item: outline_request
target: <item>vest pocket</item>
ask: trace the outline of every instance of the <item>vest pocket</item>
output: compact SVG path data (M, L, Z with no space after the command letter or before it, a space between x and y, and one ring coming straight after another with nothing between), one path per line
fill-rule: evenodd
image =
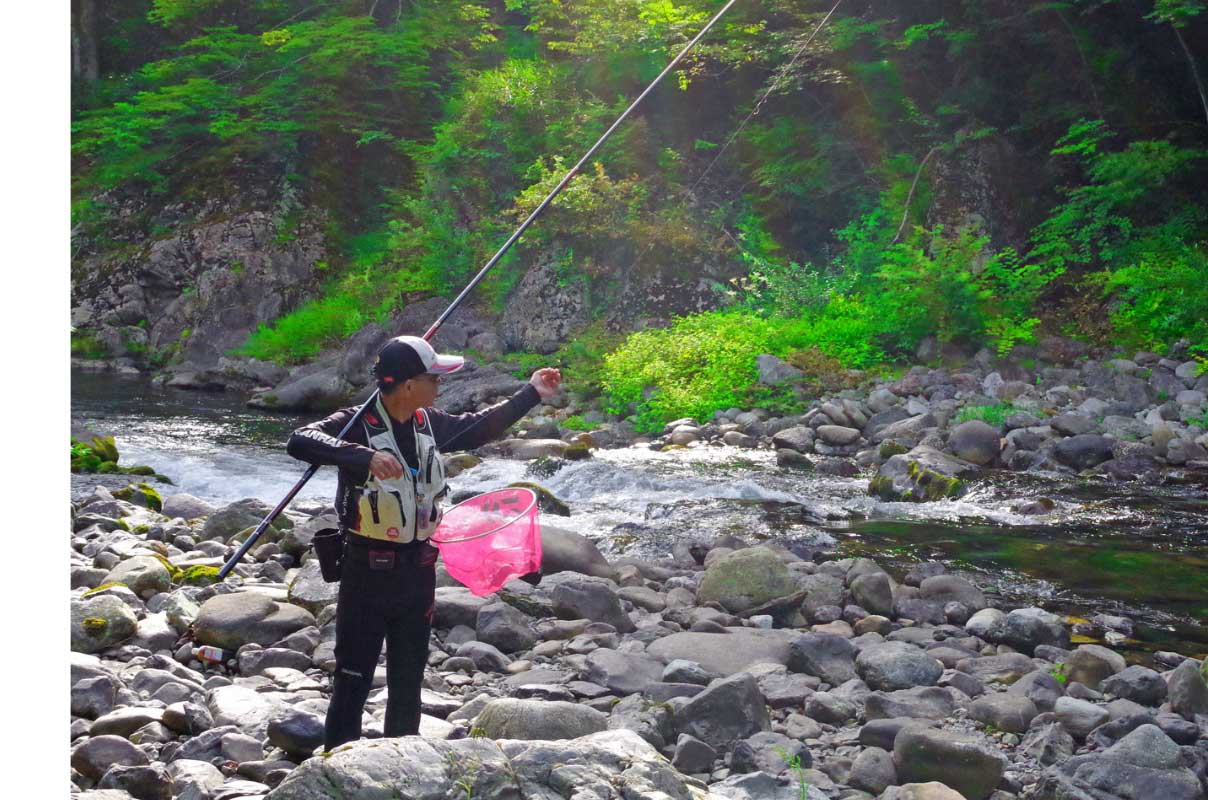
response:
M386 489L368 489L363 492L359 501L360 523L360 534L369 538L387 541L405 543L412 540L413 535L406 525L406 515L403 509L401 496L396 492Z

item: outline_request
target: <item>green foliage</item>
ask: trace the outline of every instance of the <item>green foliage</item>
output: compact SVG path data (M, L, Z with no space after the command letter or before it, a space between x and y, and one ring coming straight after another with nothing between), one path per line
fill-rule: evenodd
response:
M104 359L110 357L109 349L91 333L73 328L71 332L70 345L71 356L75 358L88 359Z
M980 420L992 426L1001 428L1005 422L1006 418L1018 410L1012 404L1007 402L993 405L966 406L957 412L955 419L956 425L971 420Z
M323 347L337 345L370 321L384 321L393 304L393 296L379 291L380 284L362 273L345 280L337 288L321 297L303 304L300 308L268 325L262 323L236 353L283 364L301 363L316 356Z
M561 427L574 431L589 431L596 427L592 424L585 421L581 415L572 415L567 417L560 422Z

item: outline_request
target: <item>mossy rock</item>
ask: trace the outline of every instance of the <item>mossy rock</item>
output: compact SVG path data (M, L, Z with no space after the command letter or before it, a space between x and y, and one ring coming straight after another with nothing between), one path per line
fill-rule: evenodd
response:
M563 456L566 460L573 461L583 460L591 458L590 447L584 443L576 443L569 446L564 453Z
M926 502L958 497L964 494L968 486L961 477L977 470L975 465L925 446L919 446L904 454L893 455L880 467L876 476L871 479L868 488L869 494L888 501Z
M156 472L152 467L144 465L137 465L130 467L124 469L125 473L128 474L142 476L156 476Z
M132 609L120 599L110 594L71 602L70 618L71 649L76 652L87 653L96 653L121 642L133 635L137 626L137 619Z
M174 571L179 572L163 556L155 554L135 556L124 560L115 566L105 578L104 583L123 583L138 596L145 599L157 593L171 590Z
M887 460L893 456L906 453L910 450L901 443L894 440L886 440L879 446L879 455L882 460Z
M766 547L752 547L738 550L724 556L709 566L701 580L697 595L698 602L716 601L732 613L740 613L782 597L787 597L797 591L796 583L785 564L774 551Z
M201 565L194 565L184 569L180 575L179 581L182 585L191 586L208 586L219 582L219 568L211 566Z
M92 439L87 445L103 462L112 462L116 464L119 460L119 454L113 436L99 436Z
M99 474L120 474L121 469L114 461L104 461L97 467L96 472Z
M83 593L82 598L88 598L112 588L121 586L122 587L129 588L126 584L118 581L112 581L110 582L105 582Z
M514 487L531 489L537 496L539 510L543 513L569 517L571 513L569 505L557 497L551 492L538 484L530 482L516 482L508 485Z
M547 456L542 456L529 463L525 471L525 476L542 479L546 479L551 477L560 470L567 465L568 461L559 457Z
M139 483L126 486L113 492L113 496L117 499L126 501L158 512L162 510L162 498L155 488L146 483Z

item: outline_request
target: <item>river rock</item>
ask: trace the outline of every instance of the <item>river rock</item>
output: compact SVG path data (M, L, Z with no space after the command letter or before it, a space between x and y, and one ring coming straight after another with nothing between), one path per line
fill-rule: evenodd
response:
M706 570L697 590L697 598L700 603L715 601L732 613L740 613L764 604L772 600L793 594L797 587L785 564L774 551L766 547L757 546L735 551L712 563Z
M926 578L920 584L920 595L923 599L942 603L957 602L963 605L972 613L986 608L986 602L984 594L972 584L963 578L951 575L939 575Z
M1011 694L1025 696L1032 700L1040 712L1052 711L1058 698L1064 696L1064 686L1046 671L1036 670L1026 674L1013 683L1007 691Z
M490 603L488 599L474 595L470 590L460 586L436 588L433 625L438 628L452 628L459 625L473 629L477 623L477 616L481 608Z
M954 667L961 672L971 675L984 682L997 682L1011 684L1035 670L1035 665L1030 658L1019 653L1008 653L1001 655L961 659Z
M329 583L322 578L319 562L316 558L302 565L293 580L289 583L287 597L290 603L303 609L316 616L326 607L335 603L338 598L339 582Z
M855 677L855 651L849 639L835 635L810 633L802 635L792 641L787 664L789 669L817 677L834 686L838 686Z
M731 753L730 769L734 773L748 773L760 771L773 775L780 775L788 772L790 762L796 762L802 770L808 768L813 764L811 754L805 744L793 740L783 734L770 731L761 731L734 744Z
M647 654L668 663L676 659L694 660L708 671L718 675L732 675L759 663L788 664L791 642L800 635L793 631L726 628L727 633L681 632L657 639L647 647Z
M613 578L615 571L592 541L583 535L554 526L543 520L541 526L542 548L542 559L541 570L544 575L567 571L603 578Z
M768 710L755 678L747 672L715 680L703 691L690 699L676 712L674 720L679 732L691 735L715 747L724 747L734 740L746 738L760 731L769 730L771 725Z
M943 673L943 667L938 661L912 645L900 642L885 642L872 645L861 650L855 661L856 671L870 688L889 691L914 687L934 685Z
M978 465L986 465L994 461L998 456L1000 448L999 430L980 420L970 420L956 426L949 435L948 446L959 459Z
M959 497L965 492L963 477L976 469L975 465L945 454L925 445L920 445L907 453L891 456L879 469L877 475L870 481L868 493L884 500L922 502Z
M499 698L489 702L476 718L474 724L486 737L498 739L573 739L607 729L607 717L599 711L572 702Z
M899 786L892 786L886 789L877 800L968 800L965 796L937 780L924 783L910 783Z
M1039 608L1023 608L1013 610L1002 617L994 617L997 621L982 634L978 634L968 626L980 615L975 615L966 626L967 631L996 644L1005 644L1024 653L1032 653L1038 645L1048 645L1067 649L1070 643L1069 633L1058 616ZM977 628L982 628L980 622Z
M587 654L586 659L585 679L605 687L614 693L622 696L644 692L650 685L661 682L664 666L663 662L649 656L620 652L616 650L600 647Z
M772 440L773 447L778 450L789 450L801 454L813 452L815 437L814 429L804 426L794 426L778 432L773 435Z
M208 696L208 707L218 731L222 726L237 725L242 733L252 737L258 742L267 736L267 728L272 721L286 715L292 708L280 693L259 692L242 685L226 685L212 689Z
M899 780L917 783L939 781L961 793L969 800L986 800L999 784L1008 762L1006 757L991 748L987 741L979 737L951 732L911 727L903 729L896 738L894 748L894 764Z
M860 752L853 762L850 775L847 781L848 786L875 794L880 794L888 787L898 782L892 754L880 748L870 747Z
M513 653L531 648L536 643L537 638L530 625L528 616L507 603L497 602L483 606L478 613L476 623L476 638L480 641L494 646L505 653Z
M619 633L628 633L635 630L634 623L624 611L617 596L609 585L599 579L585 576L570 578L559 583L553 590L551 596L555 614L562 619L587 619L611 624Z
M234 650L249 642L268 646L297 631L316 624L314 615L299 606L276 602L261 594L249 590L212 597L203 603L194 624L194 634L198 642Z
M1188 659L1175 668L1167 677L1168 695L1172 711L1193 722L1197 715L1208 715L1208 685L1203 671L1194 660Z
M1065 662L1065 673L1070 681L1076 681L1092 689L1098 689L1102 681L1111 676L1124 670L1126 666L1124 658L1114 651L1099 645L1079 645Z
M137 619L132 609L118 598L104 595L71 602L70 613L71 650L82 653L96 653L132 637L137 627Z
M816 435L822 442L837 447L843 447L853 444L859 440L861 435L860 431L856 429L839 425L821 425L816 430Z
M165 496L160 512L170 519L175 518L181 518L188 520L207 516L213 513L216 509L213 505L192 495L184 493L179 493Z
M882 571L872 573L859 575L851 581L850 588L853 601L861 607L874 614L886 616L893 613L893 587L889 575Z
M716 750L706 743L688 734L680 734L676 742L674 752L671 760L673 767L686 774L710 772L717 754Z
M120 790L139 800L169 800L172 796L172 780L164 764L154 763L146 765L134 765L130 766L116 765L110 768L96 785L99 790Z
M925 686L889 692L870 692L864 700L866 720L911 718L922 719L941 720L951 715L955 711L956 705L950 692L943 688L934 686Z
M990 693L976 699L969 707L968 714L970 718L993 726L1001 731L1013 733L1023 733L1027 731L1032 721L1039 712L1034 703L1026 696L1003 693Z
M114 765L128 766L147 765L151 761L144 752L121 736L115 735L100 735L91 737L72 750L70 759L71 767L92 780L98 780Z
M1112 458L1112 450L1113 440L1101 435L1088 433L1072 436L1060 441L1054 446L1053 455L1058 462L1079 471L1091 468Z
M1108 721L1110 714L1106 708L1081 699L1066 696L1057 699L1054 705L1054 711L1061 725L1077 739L1084 739L1091 730Z
M229 541L232 536L246 529L255 527L271 512L272 508L262 501L254 498L246 498L234 502L211 514L206 520L200 532L200 539L207 540ZM267 530L261 541L272 541L272 534L292 528L294 523L281 513L270 525L271 532Z
M1072 757L1048 769L1042 776L1034 791L1037 800L1063 800L1067 798L1092 798L1106 800L1196 800L1203 797L1203 790L1194 772L1183 766L1179 747L1154 725L1146 724L1140 726L1103 752Z
M122 561L107 574L102 583L123 583L141 598L146 599L157 593L170 591L172 587L171 576L163 561L153 556L136 556Z
M1167 684L1159 673L1151 669L1138 665L1132 665L1103 680L1100 686L1100 691L1147 706L1158 706L1165 700L1167 695Z

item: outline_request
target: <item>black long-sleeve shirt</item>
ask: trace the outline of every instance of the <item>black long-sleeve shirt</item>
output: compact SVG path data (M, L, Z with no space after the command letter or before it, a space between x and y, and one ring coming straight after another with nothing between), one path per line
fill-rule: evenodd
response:
M336 437L356 412L356 408L344 408L323 419L295 430L285 446L289 455L312 464L338 466L337 490L334 505L342 527L355 528L357 511L354 488L363 485L369 477L369 464L375 451L368 446L364 426L358 423L341 439ZM433 408L423 409L438 449L470 450L479 447L496 438L538 403L540 398L534 386L528 384L508 399L482 411L455 415ZM414 432L411 421L403 422L390 418L392 432L406 462L411 468L418 468Z

